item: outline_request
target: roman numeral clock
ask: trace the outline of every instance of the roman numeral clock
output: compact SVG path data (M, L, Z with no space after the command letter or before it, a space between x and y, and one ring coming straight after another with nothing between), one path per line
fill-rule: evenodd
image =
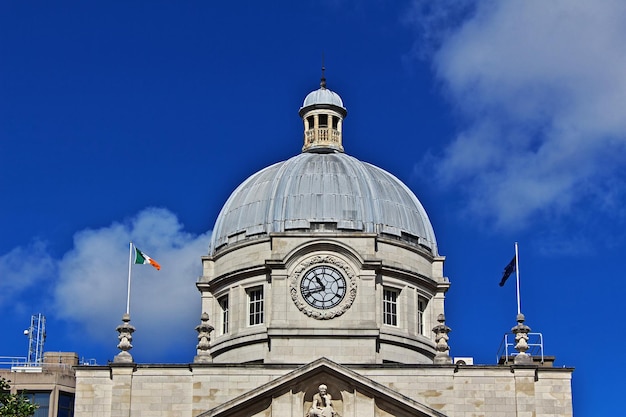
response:
M303 299L312 307L324 310L334 307L342 301L346 293L346 281L342 274L334 268L326 265L321 265L313 268L306 272L302 278L300 285L300 293Z
M295 270L290 280L290 291L292 299L298 308L304 313L311 317L318 319L331 319L342 314L350 308L356 296L357 285L355 275L351 268L344 262L336 257L329 255L317 255L301 262Z

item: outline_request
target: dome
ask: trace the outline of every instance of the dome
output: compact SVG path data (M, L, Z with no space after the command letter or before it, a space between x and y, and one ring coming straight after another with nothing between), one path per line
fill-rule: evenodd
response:
M322 230L326 231L375 233L427 248L434 256L438 253L433 228L423 207L414 194L396 177L382 169L340 152L319 153L315 152L305 152L282 162L270 166L249 177L233 192L221 210L213 230L210 250L210 255L232 243L263 237L272 233Z
M302 107L303 108L314 105L332 105L344 108L343 102L340 96L336 93L322 86L320 89L313 91L306 96L304 101Z

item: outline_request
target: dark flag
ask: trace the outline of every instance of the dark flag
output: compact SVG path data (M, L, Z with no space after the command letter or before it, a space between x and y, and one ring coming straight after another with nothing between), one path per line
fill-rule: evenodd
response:
M516 262L516 257L514 256L510 263L505 267L499 286L503 287L505 283L509 276L514 272L515 272L517 267Z

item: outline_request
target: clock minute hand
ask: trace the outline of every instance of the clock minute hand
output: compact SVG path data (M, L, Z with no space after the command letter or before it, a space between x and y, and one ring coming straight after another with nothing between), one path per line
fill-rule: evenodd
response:
M320 278L319 277L315 277L315 278L317 282L320 286L323 291L325 288L324 284L322 283Z

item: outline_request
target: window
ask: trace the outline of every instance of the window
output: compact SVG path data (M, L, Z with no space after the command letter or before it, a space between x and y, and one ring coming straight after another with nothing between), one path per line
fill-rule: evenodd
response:
M398 291L393 289L383 289L383 324L397 326L397 303Z
M50 392L28 392L24 391L20 394L26 398L33 404L39 405L39 407L34 413L33 417L48 417L49 412Z
M423 335L425 335L424 330L424 314L428 300L423 297L419 296L418 299L418 315L417 319L418 319L417 323L418 329L418 334Z
M308 130L310 130L314 128L314 118L313 116L309 116L307 119L308 125Z
M221 325L222 334L227 334L229 330L229 301L228 296L223 296L218 300L222 313L222 327Z
M248 290L249 306L249 325L256 325L264 323L264 308L263 289L260 287L259 287Z
M332 128L335 130L339 129L338 128L338 117L334 116L332 116Z
M74 395L69 393L61 392L59 393L58 412L58 417L74 417Z
M318 122L319 120L319 127L322 128L327 128L328 126L328 115L324 114L321 114L317 117L319 117Z

